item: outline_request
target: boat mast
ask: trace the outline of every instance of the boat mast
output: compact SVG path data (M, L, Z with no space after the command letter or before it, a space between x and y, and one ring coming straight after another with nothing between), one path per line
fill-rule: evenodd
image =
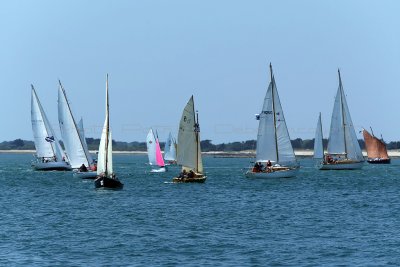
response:
M324 150L323 141L323 137L322 126L321 111L319 114L320 123L320 127L321 137L322 146L323 156L324 154ZM314 141L315 143L315 140Z
M77 132L82 148L83 148L83 141L79 132L78 133L77 125L74 118L70 107L69 102L67 98L66 93L62 85L60 80L59 79L59 84L64 96L65 101L66 101L69 112L73 121L73 123L75 127L75 131ZM86 154L87 153L84 153L87 161L90 167L90 163L88 158Z
M276 122L275 104L274 97L275 99L274 92L275 85L272 68L272 64L270 62L270 74L272 86L272 107L273 117L274 127L275 143L277 163L279 162L279 158L278 147L277 139Z
M338 69L339 81L339 85L341 104L342 122L343 132L345 151L345 158L347 158L347 148L346 135L346 131L345 126L346 128L345 121L344 110L343 99L344 95L341 78L340 71L340 69Z
M199 130L199 125L198 120L199 122L198 115L198 111L196 111L195 120L195 128L196 144L196 172L199 172L199 134L200 128Z
M108 153L109 135L109 101L108 96L109 98L108 91L108 73L106 76L106 131L105 150L105 170L106 178L108 175Z
M38 104L40 113L43 120L47 136L49 137L49 131L46 124L47 119L45 119L45 115L46 116L43 110L42 106L34 88L33 84L31 84L31 87L35 97L36 103ZM57 155L55 151L54 150L53 146L50 142L50 146L52 150L53 154L53 155ZM57 141L56 140L54 135L53 137L55 140L53 141Z

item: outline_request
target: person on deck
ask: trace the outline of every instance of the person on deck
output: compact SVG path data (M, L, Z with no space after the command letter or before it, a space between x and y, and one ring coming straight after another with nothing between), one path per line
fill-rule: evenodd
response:
M188 178L194 178L195 176L195 172L194 174L193 170L190 170L188 174Z
M79 169L80 172L88 172L88 170L86 166L84 165L86 164L82 164Z
M186 170L184 170L179 174L178 178L182 178L180 179L186 178L187 174Z

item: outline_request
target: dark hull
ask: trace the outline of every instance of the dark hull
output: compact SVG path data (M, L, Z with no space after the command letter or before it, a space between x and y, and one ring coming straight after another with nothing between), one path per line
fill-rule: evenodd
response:
M123 189L123 185L120 181L116 179L112 179L107 177L97 177L95 181L95 188L113 189L117 190L118 189Z
M371 164L389 164L391 163L391 159L368 159L367 162Z
M177 177L173 178L173 182L176 183L203 183L205 182L207 177L205 176L201 177L187 178L179 178Z

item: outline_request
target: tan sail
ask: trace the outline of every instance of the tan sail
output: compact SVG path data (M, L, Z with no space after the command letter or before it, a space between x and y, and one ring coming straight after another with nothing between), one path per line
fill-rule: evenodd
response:
M363 134L368 157L369 158L374 159L376 158L387 159L389 158L387 152L386 146L384 142L372 135L367 131L363 128Z

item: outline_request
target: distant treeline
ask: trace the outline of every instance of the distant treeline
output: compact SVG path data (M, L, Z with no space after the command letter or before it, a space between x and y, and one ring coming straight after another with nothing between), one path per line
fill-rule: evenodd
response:
M255 150L256 146L256 140L251 140L239 142L234 142L218 144L213 144L211 140L202 140L201 145L202 151L206 152L213 151L224 151L228 152L248 150ZM35 147L33 141L21 140L22 139L17 139L13 141L5 141L0 144L0 150L35 150ZM146 142L124 142L112 140L113 150L118 151L146 151ZM314 145L314 139L309 139L303 140L300 138L291 141L294 149L305 149L312 150ZM87 143L90 150L98 150L100 139L86 138ZM400 149L400 141L395 141L387 144L387 149ZM361 147L363 150L365 147L364 140L358 140ZM325 149L327 145L327 139L324 139L323 141ZM160 144L162 149L164 148L164 144L162 141Z

